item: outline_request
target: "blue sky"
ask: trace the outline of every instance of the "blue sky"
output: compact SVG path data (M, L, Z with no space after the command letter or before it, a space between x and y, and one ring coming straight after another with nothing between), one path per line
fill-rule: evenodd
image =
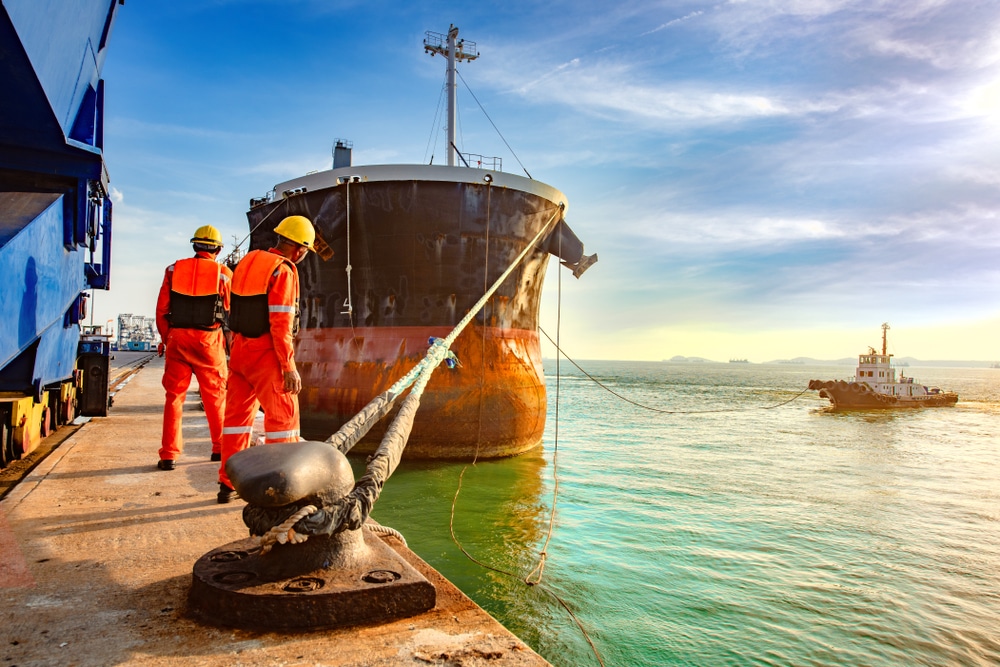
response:
M95 322L125 312L152 315L163 267L189 252L189 235L203 223L216 224L227 239L246 236L246 204L283 180L328 167L334 138L354 141L354 164L445 162L444 132L434 125L444 77L444 59L423 53L424 32L460 27L460 37L476 42L481 58L460 66L458 143L462 151L502 157L505 171L530 175L563 191L569 199L568 221L599 262L580 281L562 275L561 339L568 354L579 359L662 359L678 355L759 361L798 356L839 359L879 343L881 322L891 322L891 352L926 359L1000 360L1000 4L967 0L755 0L711 2L562 2L408 3L301 0L180 0L169 3L131 2L120 8L104 70L107 82L105 154L116 198L113 291L96 295ZM541 325L554 336L559 282L553 262L547 278ZM503 134L502 140L469 92L470 88Z

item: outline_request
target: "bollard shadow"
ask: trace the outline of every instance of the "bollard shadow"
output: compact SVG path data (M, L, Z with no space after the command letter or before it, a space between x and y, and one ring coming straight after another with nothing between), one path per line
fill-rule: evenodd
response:
M216 501L215 494L206 492L205 494L195 494L197 499L181 503L143 507L125 507L101 513L91 512L75 520L65 514L59 530L83 533L130 528L151 529L160 524L167 525L209 517L226 515L232 513L234 507L242 509L242 504L235 505L219 505Z
M211 462L206 454L202 460L194 460L190 461L183 459L177 460L175 470L167 472L158 470L156 466L156 453L155 448L151 455L152 463L147 465L131 466L115 468L107 468L69 472L53 471L46 474L46 478L56 480L65 480L95 478L101 479L127 475L146 474L157 474L166 481L166 475L183 473L186 468L210 465L218 469L218 462ZM205 486L206 491L215 483Z

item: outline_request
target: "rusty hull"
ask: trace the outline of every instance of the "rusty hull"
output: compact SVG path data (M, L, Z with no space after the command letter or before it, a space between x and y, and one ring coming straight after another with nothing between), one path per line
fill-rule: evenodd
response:
M433 374L421 402L404 456L415 458L494 458L519 454L540 445L545 424L546 398L537 333L531 331L476 327L467 328L452 348L462 365L452 370L443 365ZM328 437L370 400L388 388L422 359L428 347L428 336L444 337L451 330L446 327L386 327L359 329L316 329L303 332L298 342L297 355L305 389L300 396L304 437ZM356 451L367 451L379 442L393 414L380 422L358 446Z
M572 264L581 259L584 247L563 220L561 207L541 196L514 188L467 182L386 180L354 182L305 193L253 208L248 214L253 235L251 248L267 248L274 242L273 227L284 215L301 214L313 220L321 240L335 252L328 262L313 254L300 264L302 329L297 340L296 357L305 386L300 399L304 437L326 439L370 400L416 364L426 353L429 336L445 337L550 220L558 223L507 279L452 347L463 367L453 370L439 367L426 389L404 458L489 458L516 455L540 445L545 424L546 400L537 327L541 292L550 253ZM386 418L360 447L377 443L389 422Z

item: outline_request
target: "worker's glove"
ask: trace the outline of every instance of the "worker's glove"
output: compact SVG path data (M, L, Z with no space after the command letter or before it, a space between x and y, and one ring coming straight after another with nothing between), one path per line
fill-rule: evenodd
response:
M165 354L165 345L163 342L159 343L157 348L158 356L162 358Z

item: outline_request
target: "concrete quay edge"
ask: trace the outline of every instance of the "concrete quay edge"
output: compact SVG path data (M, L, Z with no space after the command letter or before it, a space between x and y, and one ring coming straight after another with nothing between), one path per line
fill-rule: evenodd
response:
M210 550L248 535L241 519L242 501L220 506L215 500L217 463L211 462L207 427L193 382L184 411L185 450L173 472L156 470L163 401L161 359L155 359L118 392L110 416L91 420L42 460L0 503L0 665L146 665L327 665L371 667L395 665L536 666L549 664L393 536L381 538L437 587L437 605L425 614L380 625L294 633L256 632L204 625L191 618L186 608L194 561Z

